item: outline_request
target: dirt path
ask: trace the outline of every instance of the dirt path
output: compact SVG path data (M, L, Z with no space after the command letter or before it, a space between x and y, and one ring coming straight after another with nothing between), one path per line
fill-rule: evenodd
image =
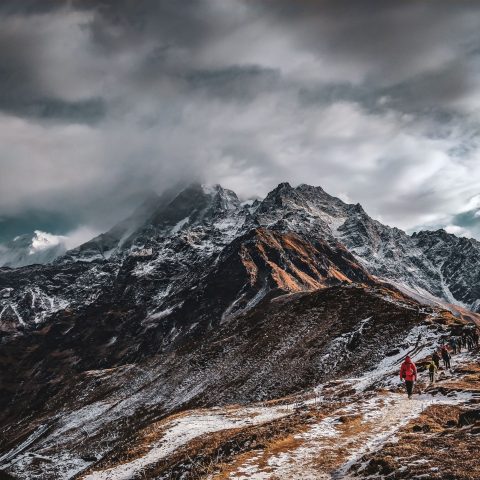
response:
M232 463L223 466L220 473L211 475L208 480L325 480L348 479L350 468L360 463L364 455L379 450L385 443L394 439L397 432L431 405L456 405L468 402L473 394L454 390L447 395L423 393L417 393L409 400L404 393L395 393L386 389L365 391L366 386L376 382L378 377L383 377L388 388L398 384L396 359L385 359L376 370L356 379L346 379L325 390L334 389L335 398L342 398L343 392L354 392L351 396L343 397L345 404L325 416L327 410L322 401L324 388L316 388L316 397L302 402L273 406L230 407L186 412L177 418L162 423L162 428L146 452L134 459L113 467L92 472L80 478L95 480L123 480L141 477L143 469L171 455L175 450L200 436L234 428L259 425L290 415L298 408L318 413L312 417L312 423L304 424L296 433L268 444L266 448L250 450L237 456ZM472 361L471 355L465 353L454 357L456 367ZM448 383L462 378L462 372L442 376ZM357 391L360 384L362 391Z
M296 435L284 442L261 451L251 452L237 459L237 463L217 477L210 480L230 479L235 480L283 480L300 479L304 480L349 479L348 472L351 466L358 463L365 454L378 450L385 443L394 439L397 432L411 420L417 417L427 408L432 405L456 405L466 403L472 398L472 394L461 392L452 392L447 396L438 394L432 395L428 393L415 394L410 401L404 393L375 392L361 394L351 402L317 423L310 426L307 431ZM460 367L472 361L472 354L464 353L454 357L454 366ZM448 382L460 379L462 375L458 373L442 372L442 377ZM348 390L348 384L355 386L361 379L346 380L340 388ZM365 376L370 379L377 376L378 372ZM426 373L422 373L420 380L426 381ZM385 367L380 366L380 373ZM437 384L443 385L443 381Z
M275 449L262 451L251 455L233 468L226 478L241 480L271 480L300 478L303 480L344 479L350 467L366 453L378 448L393 437L397 431L431 404L454 404L465 401L464 398L454 396L450 397L423 395L416 395L410 401L402 394L389 393L384 395L376 395L340 409L311 427L305 432L294 436L290 443L285 445L285 451ZM293 443L295 448L290 448Z

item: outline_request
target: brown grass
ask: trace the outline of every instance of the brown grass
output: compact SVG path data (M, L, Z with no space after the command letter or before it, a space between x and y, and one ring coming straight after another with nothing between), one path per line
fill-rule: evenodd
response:
M478 456L478 452L480 445L480 436L472 434L472 430L475 426L464 428L449 426L457 422L459 414L464 410L460 406L434 405L428 408L418 417L410 421L408 425L397 434L398 442L385 445L380 451L362 457L362 462L366 462L366 469L356 472L359 477L382 478L387 474L389 479L398 480L402 479L421 478L449 480L478 480L480 476L480 460Z

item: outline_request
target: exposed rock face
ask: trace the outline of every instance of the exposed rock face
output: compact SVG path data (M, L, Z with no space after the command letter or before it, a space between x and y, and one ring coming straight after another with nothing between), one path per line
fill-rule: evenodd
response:
M379 276L424 299L433 297L468 308L474 311L480 311L480 243L473 239L459 238L442 230L421 232L410 236L397 228L388 227L371 218L359 204L351 205L329 195L320 188L304 185L294 188L287 184L282 184L269 194L256 210L256 219L261 225L323 238L327 240L340 242L353 254L370 273Z

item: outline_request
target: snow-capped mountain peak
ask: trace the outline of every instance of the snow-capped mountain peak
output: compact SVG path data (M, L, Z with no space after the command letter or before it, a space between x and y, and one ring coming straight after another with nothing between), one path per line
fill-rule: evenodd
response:
M39 230L35 230L34 235L31 241L31 247L29 253L32 255L41 251L53 248L65 243L67 239L67 237L59 235L55 235L45 232Z
M11 241L0 246L0 266L19 267L36 263L41 264L49 263L67 251L66 243L67 237L37 230L30 234L24 234L16 237Z
M209 186L195 183L185 187L149 197L132 215L109 230L57 259L51 269L65 268L74 270L79 263L92 262L91 266L81 266L88 278L88 286L77 284L76 289L60 299L70 304L95 298L106 282L117 282L120 274L126 283L123 287L135 298L135 304L140 305L151 286L142 286L140 293L138 283L155 278L159 285L146 302L152 315L162 311L174 312L185 301L186 289L194 287L205 275L215 277L214 270L225 254L236 261L240 258L254 284L259 278L258 261L276 278L274 283L288 289L318 288L330 274L317 264L318 254L304 253L320 247L331 263L330 270L340 278L350 278L343 259L342 267L335 265L343 256L326 250L344 251L369 274L394 284L405 292L429 302L443 302L478 311L480 307L480 243L471 239L459 238L442 230L433 232L420 232L411 236L399 229L387 226L371 218L359 204L349 204L317 187L304 184L294 187L287 183L280 184L262 200L241 203L235 193L218 185ZM26 243L28 250L37 248L36 256L62 246L59 238L37 233L34 240ZM238 305L247 304L251 294L257 302L273 288L264 282L258 293L250 290L248 296L239 286L238 297L230 299ZM259 250L243 246L244 242L262 245ZM290 259L292 248L299 260ZM276 252L272 261L272 249Z

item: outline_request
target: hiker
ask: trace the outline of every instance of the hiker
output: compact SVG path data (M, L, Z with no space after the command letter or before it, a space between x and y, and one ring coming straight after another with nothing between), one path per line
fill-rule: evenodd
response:
M467 334L464 330L462 333L462 344L463 348L467 349Z
M458 353L461 353L462 351L462 338L461 336L457 336L456 339L457 349Z
M435 364L438 371L440 364L440 357L437 351L434 351L432 355L432 360Z
M417 370L415 365L412 361L410 357L407 355L404 361L401 366L400 371L400 379L404 381L409 399L411 398L413 391L414 382L416 381L417 377Z
M467 335L467 345L468 351L469 351L473 350L473 346L474 344L472 334L472 332L469 332Z
M441 354L444 364L445 369L446 369L450 370L451 368L450 361L451 357L446 346L443 346L441 350Z
M479 341L479 334L477 329L475 328L473 331L472 336L474 347L478 347Z
M452 353L455 354L457 353L457 345L456 338L452 336L449 341L450 348L452 349Z
M434 383L435 381L435 374L437 370L437 368L436 364L433 360L429 363L428 368L430 380L430 383Z

